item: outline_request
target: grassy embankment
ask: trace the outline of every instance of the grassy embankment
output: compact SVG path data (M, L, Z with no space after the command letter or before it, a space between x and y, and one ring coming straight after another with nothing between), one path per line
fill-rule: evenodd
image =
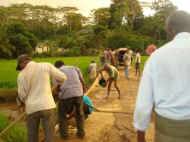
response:
M16 124L10 129L0 138L0 142L26 142L27 140L27 131L24 125L25 124L20 123L18 124ZM0 132L7 126L10 124L10 123L7 117L2 114L0 114Z

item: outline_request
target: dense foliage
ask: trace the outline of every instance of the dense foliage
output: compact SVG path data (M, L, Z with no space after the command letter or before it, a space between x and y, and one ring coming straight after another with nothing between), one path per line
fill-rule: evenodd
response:
M79 13L77 8L73 7L67 7L53 8L46 6L34 6L27 4L14 5L7 7L0 7L0 49L0 58L14 58L23 53L35 54L35 49L38 48L48 47L48 52L43 54L50 56L58 56L62 55L66 56L83 55L95 55L104 48L113 48L128 47L136 50L137 49L143 50L149 44L153 43L159 46L166 42L167 38L164 28L165 20L169 13L176 9L169 0L168 0L167 4L159 6L159 3L155 3L153 7L156 12L154 16L144 17L143 15L142 8L138 1L139 0L113 0L112 4L107 8L100 8L92 11L92 17L85 17Z

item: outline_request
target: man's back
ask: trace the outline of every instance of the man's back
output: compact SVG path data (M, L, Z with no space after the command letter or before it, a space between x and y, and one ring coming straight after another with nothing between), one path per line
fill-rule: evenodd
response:
M71 66L62 66L60 69L62 72L66 74L67 78L67 79L61 87L61 91L59 95L60 99L65 99L75 97L82 96L83 94L82 83L81 85L80 79L80 75L82 78L82 75L79 69L75 67Z
M189 88L190 80L190 34L184 33L183 34L179 34L175 39L166 45L152 56L152 61L150 61L152 73L153 83L154 87L153 87L155 106L157 107L154 109L162 114L163 113L168 114L168 117L175 117L172 115L175 115L176 119L181 119L181 117L189 119L190 117L190 110L189 112L190 104L190 86Z
M141 63L141 56L139 52L136 54L135 61L137 63Z
M25 69L21 71L18 77L18 83L20 87L19 86L18 90L20 97L24 99L26 106L26 112L28 113L32 113L37 111L51 109L51 108L55 108L55 104L54 100L52 96L50 80L50 77L54 77L54 79L59 79L57 80L63 79L62 82L65 78L65 76L55 68L51 65L47 63L42 63L30 62L25 68Z

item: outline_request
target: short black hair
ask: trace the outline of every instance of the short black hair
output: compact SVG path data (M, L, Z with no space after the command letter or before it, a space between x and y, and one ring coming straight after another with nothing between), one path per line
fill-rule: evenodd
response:
M190 14L184 11L176 11L172 13L171 14L168 18L166 22L167 28L170 28L176 32L177 35L177 33L186 32L190 32Z
M61 60L57 60L54 64L54 65L56 68L60 68L61 66L65 65L63 61Z

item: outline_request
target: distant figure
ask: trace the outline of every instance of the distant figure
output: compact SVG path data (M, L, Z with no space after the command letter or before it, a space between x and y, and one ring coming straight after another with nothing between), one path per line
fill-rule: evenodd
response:
M116 66L116 63L114 55L112 50L110 49L108 50L109 56L110 64L114 66Z
M18 57L18 61L17 70L21 72L19 73L18 78L18 95L19 99L16 100L21 102L24 103L27 116L28 142L38 142L39 140L39 132L40 122L41 122L44 129L45 137L45 142L54 142L54 134L55 118L56 112L55 114L56 105L53 98L51 88L50 79L53 79L57 81L59 85L63 83L66 79L66 78L65 74L61 72L52 65L48 63L37 63L33 61L32 60L28 55L25 54Z
M114 83L114 87L115 87L117 91L119 96L118 98L120 99L120 90L117 84L118 76L119 78L119 73L117 69L113 66L109 64L105 64L103 68L104 69L102 69L99 71L101 75L102 78L104 78L103 75L103 71L105 71L109 76L108 80L107 81L108 86L107 91L107 99L110 95L110 92L112 83Z
M153 44L149 45L146 49L146 54L150 56L155 50L156 52L157 47Z
M141 63L141 56L140 52L137 52L135 56L135 70L136 76L140 77L141 71L140 67Z
M111 58L109 50L109 48L106 48L106 50L104 50L104 53L105 63L109 63L110 65L111 61Z
M146 64L144 69L142 78L139 89L138 94L134 116L134 126L137 130L138 142L145 142L145 132L149 125L151 118L152 113L155 112L155 142L190 142L190 77L190 14L183 11L174 11L168 18L166 22L166 26L168 37L170 37L171 41L155 51L150 57Z
M129 70L131 63L131 55L128 50L124 55L123 59L124 57L123 61L124 59L125 71L125 75L128 80L129 78Z
M91 61L91 62L88 68L89 77L91 82L94 81L97 75L97 65L95 61Z
M60 129L60 134L63 139L68 139L69 135L68 128L68 121L67 114L71 112L74 109L76 113L75 117L76 121L77 131L77 135L79 138L83 138L85 136L84 125L84 120L83 101L83 95L86 91L86 87L85 86L83 77L81 72L79 68L71 66L65 66L63 61L56 61L55 63L55 67L59 68L60 70L61 71L66 74L67 78L67 80L60 86L60 90L58 94L59 101L58 108L59 123Z
M118 68L119 64L119 60L118 55L119 57L118 53L119 54L117 50L114 52L115 67Z
M133 58L134 54L133 56L133 50L129 50L129 52L128 52L131 57L131 64L133 64Z
M106 62L105 56L104 55L100 55L100 63L102 67Z

